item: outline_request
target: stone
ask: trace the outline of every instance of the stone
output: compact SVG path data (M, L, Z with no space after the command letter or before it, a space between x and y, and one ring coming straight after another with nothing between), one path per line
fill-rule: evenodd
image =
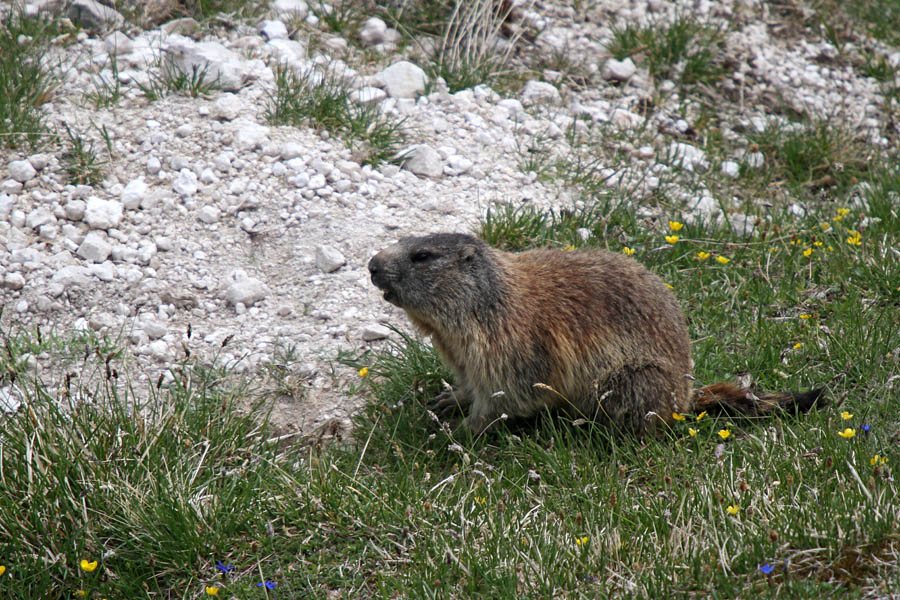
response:
M372 17L365 21L358 34L360 39L365 46L372 46L383 43L386 38L387 26L384 21L377 17Z
M84 218L86 210L86 205L85 201L76 199L77 200L71 200L64 205L63 210L67 219L74 221L80 221Z
M23 288L26 282L24 277L19 273L15 272L11 272L6 274L3 280L3 286L11 290L19 290Z
M37 172L30 162L26 160L14 160L8 164L7 169L9 176L14 180L20 183L24 183L30 180L36 176Z
M316 266L325 273L331 273L341 268L346 263L346 259L340 251L330 246L321 245L316 248Z
M251 277L244 276L234 281L226 288L225 297L226 301L233 306L241 305L248 307L265 298L268 292L267 286L261 280Z
M414 98L424 92L428 79L424 70L409 61L399 61L384 69L379 76L384 81L386 93L393 98Z
M46 207L41 206L35 209L27 215L25 223L26 227L30 229L37 229L48 223L55 222L55 218L52 212Z
M105 235L99 231L90 231L84 238L76 252L78 256L88 261L95 263L100 263L105 261L109 256L112 250L112 246L107 240Z
M630 57L627 57L622 61L612 58L608 59L604 65L602 75L604 79L625 82L632 78L635 74L637 69Z
M379 340L388 338L392 332L388 327L378 324L370 324L365 327L362 332L362 339L367 342Z
M183 36L173 35L168 38L169 44L165 51L167 58L171 60L176 67L188 75L192 74L195 70L199 73L205 71L205 81L214 82L224 91L238 91L248 81L254 77L252 73L253 63L242 59L239 55L227 48L219 42L211 41L196 42Z
M271 4L271 9L274 14L284 15L286 18L305 19L308 13L308 6L304 0L274 0Z
M387 96L384 90L375 87L367 86L355 91L353 94L356 101L361 104L373 104L384 100Z
M209 205L206 205L199 210L198 217L202 222L209 224L214 223L219 220L221 213L217 207Z
M197 192L198 188L198 181L196 175L191 171L187 169L182 169L177 177L173 180L173 190L180 195L184 197L190 196Z
M672 142L668 148L668 152L670 163L679 165L686 170L692 172L696 169L703 169L708 165L705 153L698 148L689 144L681 142Z
M440 177L443 173L443 164L439 153L429 145L423 144L411 146L400 153L403 159L403 167L415 174L435 178Z
M129 182L124 188L120 197L122 204L124 208L133 210L139 208L146 194L148 187L141 177L140 177Z
M104 40L104 48L108 54L118 56L129 54L132 52L134 46L132 40L122 32L117 30L109 34Z
M550 83L533 80L527 82L521 93L521 101L526 106L538 104L558 104L561 100L561 96L558 89Z
M721 163L721 170L722 174L730 178L736 178L739 174L739 170L740 166L737 162L728 160Z
M104 200L97 197L93 196L87 199L84 220L92 229L109 229L117 226L122 221L123 215L123 206L121 202L114 200Z
M268 40L279 39L288 39L289 33L285 23L279 20L265 20L259 25L258 29L263 36Z
M213 104L210 112L210 116L215 119L227 121L231 121L237 118L245 109L244 104L236 94L228 93L224 93L217 98Z
M448 156L447 161L448 164L444 171L451 175L459 175L468 172L473 167L474 163L466 157L456 154Z
M251 151L262 147L265 142L269 140L270 134L269 128L252 122L243 122L234 135L233 144L237 149L244 151Z
M6 218L12 211L12 207L14 203L12 197L6 194L0 194L0 217Z
M158 158L152 156L148 158L146 165L146 170L148 175L155 176L160 172L161 168L161 163Z
M92 278L89 268L76 265L65 265L55 272L51 278L52 283L60 284L63 289L74 287L86 287L91 285Z
M125 19L119 12L112 8L94 0L73 0L68 6L66 13L67 17L74 23L79 25L86 29L91 29L96 30L120 28L125 25Z

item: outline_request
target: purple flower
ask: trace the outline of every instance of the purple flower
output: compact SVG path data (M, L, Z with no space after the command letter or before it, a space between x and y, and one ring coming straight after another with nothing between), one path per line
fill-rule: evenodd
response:
M232 571L236 567L234 567L230 564L226 565L221 562L222 561L217 561L217 565L216 566L221 572L226 574Z
M870 425L868 424L862 424L860 428L864 433L868 434L870 430Z
M265 582L261 582L256 584L256 587L263 587L263 585L266 589L271 590L275 588L277 584L277 583L267 580Z
M774 570L774 567L770 564L766 563L768 564L761 565L759 568L762 573L766 575L770 575Z

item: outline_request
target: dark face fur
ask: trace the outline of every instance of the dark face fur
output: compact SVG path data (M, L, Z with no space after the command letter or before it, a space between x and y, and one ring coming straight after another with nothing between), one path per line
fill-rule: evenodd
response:
M482 302L491 295L492 269L488 268L485 255L486 245L475 237L462 234L435 234L430 236L405 238L375 255L368 264L373 284L383 291L385 300L402 308L435 317L449 313L448 306L472 306L473 302Z

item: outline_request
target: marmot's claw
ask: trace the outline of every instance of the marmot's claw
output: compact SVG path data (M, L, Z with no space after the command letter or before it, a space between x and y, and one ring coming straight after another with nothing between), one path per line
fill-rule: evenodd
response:
M427 408L432 411L443 421L458 422L460 415L465 415L467 409L471 402L466 400L465 395L456 390L446 390L434 398Z

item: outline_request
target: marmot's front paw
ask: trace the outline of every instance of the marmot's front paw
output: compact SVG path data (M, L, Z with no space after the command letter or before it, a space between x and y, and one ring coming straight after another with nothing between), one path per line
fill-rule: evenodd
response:
M436 396L428 408L436 414L441 421L445 421L458 422L460 417L467 414L471 403L471 401L466 394L457 389L448 389Z

